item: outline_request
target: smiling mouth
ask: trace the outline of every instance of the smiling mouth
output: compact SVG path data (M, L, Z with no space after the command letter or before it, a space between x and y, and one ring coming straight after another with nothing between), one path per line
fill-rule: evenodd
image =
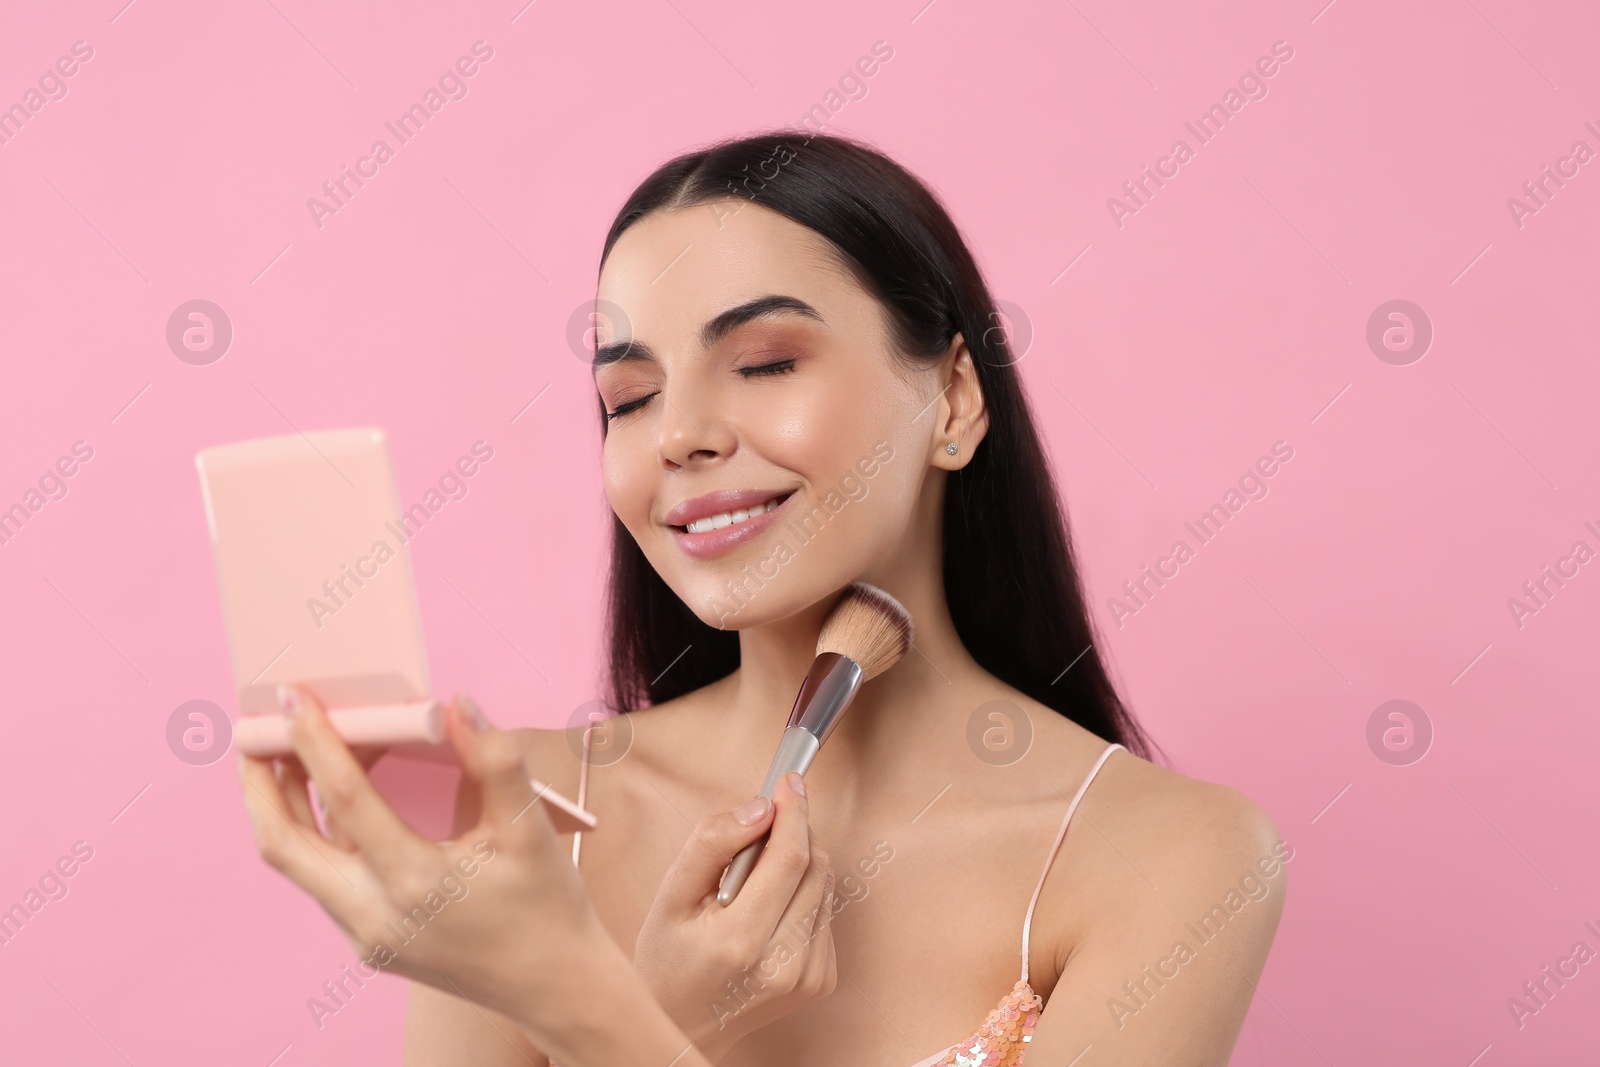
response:
M791 491L773 497L764 503L720 513L699 519L685 525L673 526L673 529L687 533L694 534L707 532L741 524L777 508L792 495Z

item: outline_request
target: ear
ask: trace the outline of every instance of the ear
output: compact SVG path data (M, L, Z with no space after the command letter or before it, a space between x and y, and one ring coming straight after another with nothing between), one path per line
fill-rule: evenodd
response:
M973 360L963 335L957 332L948 351L939 364L940 380L943 391L937 403L929 461L934 466L949 470L959 469L968 464L989 426L986 404ZM950 444L957 445L954 455L947 450Z

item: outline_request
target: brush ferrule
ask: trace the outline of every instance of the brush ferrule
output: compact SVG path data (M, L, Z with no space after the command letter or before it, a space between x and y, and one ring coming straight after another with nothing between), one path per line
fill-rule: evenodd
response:
M804 776L821 747L816 737L808 731L798 727L786 728L759 795L772 799L775 795L778 781L790 771L795 771Z
M827 652L817 656L798 694L788 721L788 727L799 727L816 737L819 746L825 742L860 687L863 675L860 665L850 658L837 653Z

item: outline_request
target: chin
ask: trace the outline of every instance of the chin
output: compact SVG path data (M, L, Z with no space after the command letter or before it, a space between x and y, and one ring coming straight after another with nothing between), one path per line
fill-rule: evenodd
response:
M701 621L716 629L741 630L779 621L803 610L827 596L830 590L823 584L805 580L802 576L766 570L767 578L757 564L736 564L715 568L719 573L669 579L668 584Z
M742 630L781 621L813 606L848 584L856 574L867 568L867 561L828 560L802 557L781 547L776 551L753 553L747 558L718 560L713 563L676 560L676 567L657 569L673 592L707 625L722 630Z

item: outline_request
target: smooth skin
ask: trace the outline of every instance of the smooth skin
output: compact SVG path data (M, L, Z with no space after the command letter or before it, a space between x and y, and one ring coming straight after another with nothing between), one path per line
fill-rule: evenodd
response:
M1022 916L1068 802L1107 742L988 675L958 640L943 594L940 518L948 473L967 463L988 429L988 411L963 337L929 368L910 368L893 358L883 311L815 233L758 205L733 200L654 214L628 229L605 262L597 295L624 315L601 326L600 345L632 341L631 357L596 366L595 385L611 419L601 454L607 500L665 582L709 624L739 630L741 668L698 691L608 724L610 755L592 768L587 799L601 828L584 836L580 866L598 917L680 1028L720 1064L902 1067L968 1036L1019 978ZM1041 893L1031 934L1031 984L1047 1001L1026 1062L1084 1067L1227 1064L1275 935L1287 889L1280 834L1245 795L1114 752L1084 797ZM846 584L858 578L886 588L910 610L917 630L913 653L864 689L807 774L803 827L782 825L789 843L762 856L765 893L744 892L722 916L707 909L721 866L743 840L726 823L762 780L827 614ZM713 490L751 487L795 494L785 507L792 518L839 499L809 541L783 523L716 560L692 559L664 521L672 505ZM507 1041L508 1023L419 983L409 1005L406 1064L543 1064L535 1041ZM810 908L833 869L832 913L795 964L783 964L760 1007L728 1014L730 979L771 972L770 950L785 914ZM974 710L993 700L1010 701L1033 734L1022 756L1002 766L982 759L967 741ZM515 730L529 774L575 796L581 747L576 731ZM1203 945L1188 930L1266 862L1276 873ZM707 326L729 310L772 295L802 301L816 313L764 313L708 338ZM469 783L457 818L476 817ZM1145 978L1146 966L1170 976L1159 986ZM1129 997L1126 982L1144 982L1146 997ZM863 460L893 452L868 476ZM1173 963L1179 941L1194 955ZM1063 670L1080 650L1061 649Z

